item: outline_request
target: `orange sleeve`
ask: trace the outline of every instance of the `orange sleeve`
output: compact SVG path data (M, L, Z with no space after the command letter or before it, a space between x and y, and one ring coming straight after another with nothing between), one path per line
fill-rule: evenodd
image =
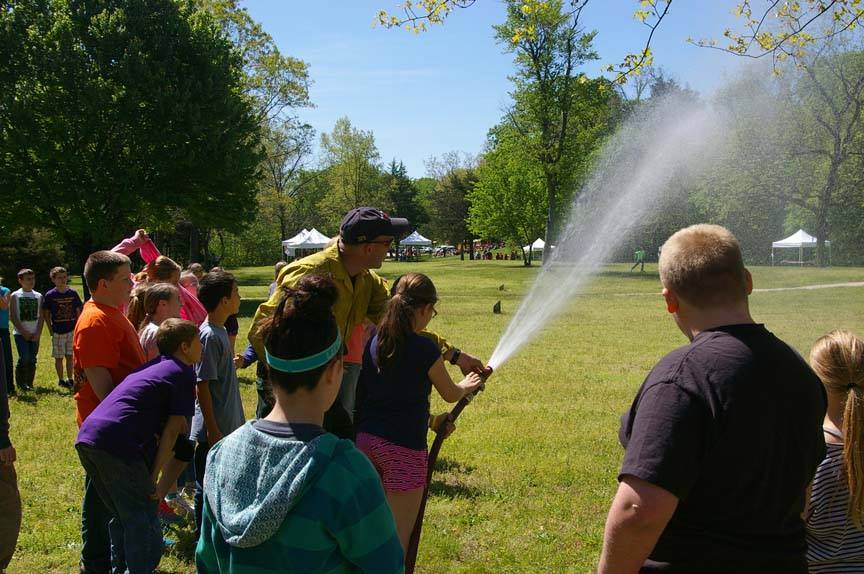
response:
M91 323L80 328L74 350L77 359L77 363L80 368L102 367L112 369L119 367L120 350L118 344L120 337L105 324L100 321Z

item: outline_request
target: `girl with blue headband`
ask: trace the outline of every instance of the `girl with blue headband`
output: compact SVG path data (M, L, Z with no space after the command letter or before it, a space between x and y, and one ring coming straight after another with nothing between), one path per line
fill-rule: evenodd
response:
M211 448L204 480L206 497L196 561L199 574L364 572L388 574L404 572L402 549L379 477L367 458L348 440L338 438L322 429L324 414L336 399L342 378L342 342L332 310L338 292L331 280L318 274L303 277L293 289L286 289L273 315L262 327L269 383L276 403L266 418L250 421Z

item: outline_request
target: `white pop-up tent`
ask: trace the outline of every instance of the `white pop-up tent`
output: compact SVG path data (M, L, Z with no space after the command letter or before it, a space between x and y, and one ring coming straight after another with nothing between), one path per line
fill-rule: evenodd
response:
M293 237L282 241L283 250L287 256L294 257L298 251L313 251L323 249L328 245L330 238L314 229L308 230L304 229L299 233Z
M545 241L541 238L539 238L530 245L523 246L523 252L527 252L529 249L533 252L542 252L545 247Z
M432 241L425 237L416 230L399 242L400 246L432 246Z
M775 249L798 249L798 261L788 261L793 264L804 265L804 250L810 248L816 248L818 242L817 238L812 236L802 229L798 231L786 238L772 243L771 261L773 266L775 261ZM830 248L831 242L826 240L825 243L829 250L829 261L830 259Z

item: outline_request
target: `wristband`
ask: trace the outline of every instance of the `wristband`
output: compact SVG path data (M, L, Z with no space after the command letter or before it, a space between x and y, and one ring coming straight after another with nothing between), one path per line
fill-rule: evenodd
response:
M459 359L461 355L461 351L459 348L453 347L453 353L451 357L450 362L452 365L457 365Z

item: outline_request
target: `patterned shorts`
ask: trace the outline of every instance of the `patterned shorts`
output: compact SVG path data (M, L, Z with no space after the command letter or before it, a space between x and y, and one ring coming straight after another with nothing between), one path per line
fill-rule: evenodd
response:
M361 432L356 436L356 445L370 460L381 478L385 491L410 491L425 487L427 474L427 450L416 450L396 445L384 439L374 435Z
M52 336L52 358L58 358L73 356L73 332L71 332L61 334L55 333Z

